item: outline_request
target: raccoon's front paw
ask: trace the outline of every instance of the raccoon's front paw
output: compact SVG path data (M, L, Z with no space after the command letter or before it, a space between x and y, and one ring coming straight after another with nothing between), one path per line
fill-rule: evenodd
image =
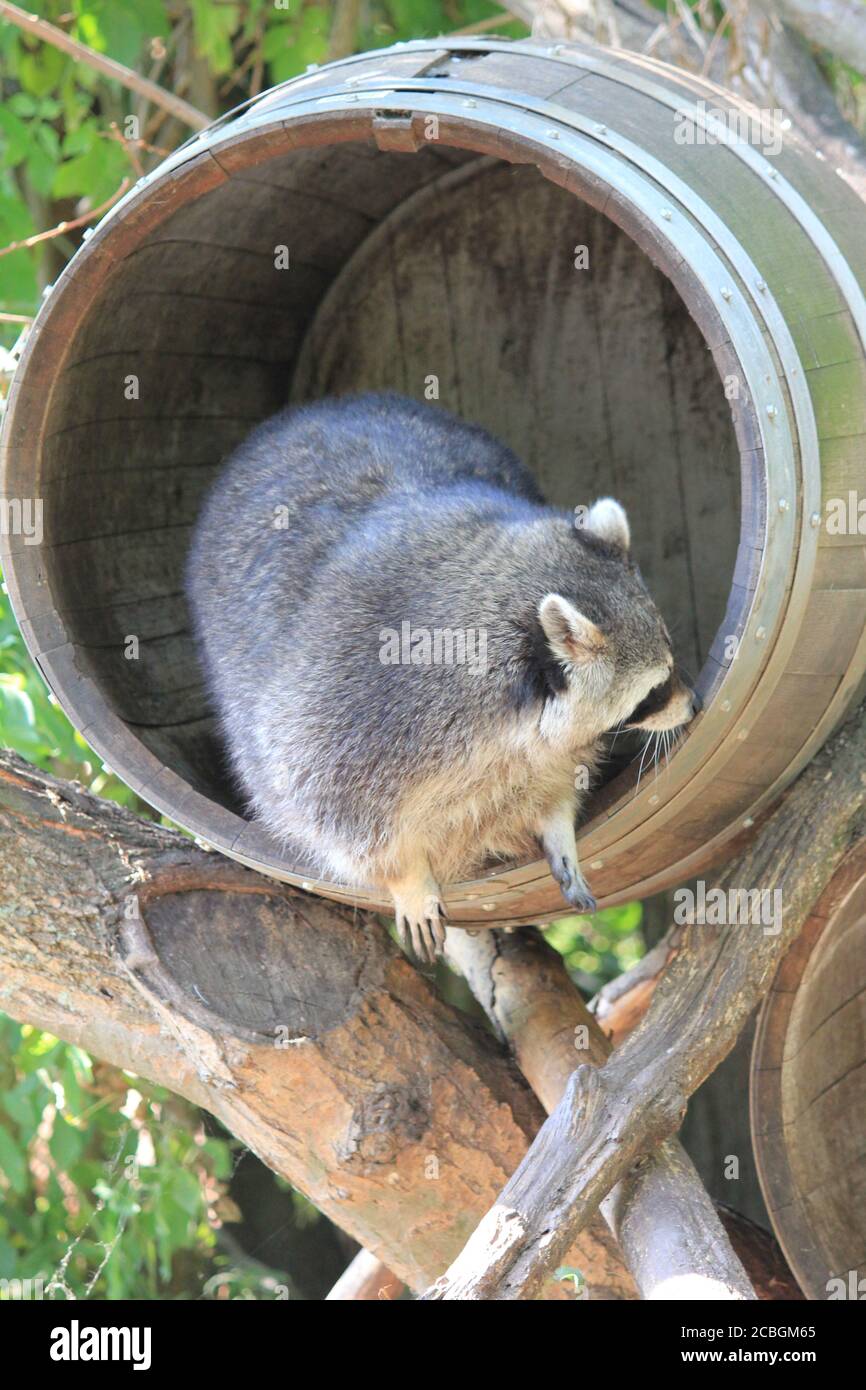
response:
M596 912L597 903L576 862L567 857L557 857L550 861L551 870L559 885L564 898L578 913L589 914Z
M408 895L395 898L395 917L398 936L403 947L412 951L419 960L433 964L444 948L445 942L445 908L437 895L428 894L423 896Z

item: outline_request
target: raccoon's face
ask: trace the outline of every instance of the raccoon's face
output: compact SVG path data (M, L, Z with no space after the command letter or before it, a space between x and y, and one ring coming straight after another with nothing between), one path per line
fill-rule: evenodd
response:
M618 727L660 732L680 728L698 712L699 701L677 673L668 630L629 555L630 533L624 509L612 499L601 499L590 510L583 531L585 542L569 587L581 593L581 607L559 593L548 593L539 604L538 615L551 652L566 674L565 686L558 700L557 724L570 726L575 736L591 738Z

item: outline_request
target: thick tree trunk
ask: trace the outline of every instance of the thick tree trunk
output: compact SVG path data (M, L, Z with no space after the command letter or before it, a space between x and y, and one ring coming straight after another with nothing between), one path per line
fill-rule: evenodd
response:
M97 1056L165 1085L215 1113L228 1128L414 1289L423 1288L446 1267L525 1152L544 1115L540 1106L497 1042L437 998L429 982L401 955L375 920L286 888L199 849L184 837L137 818L7 756L0 763L0 1008L85 1047ZM636 1297L636 1291L610 1235L600 1220L568 1256L587 1275L595 1297ZM565 1287L549 1284L549 1296L567 1297Z

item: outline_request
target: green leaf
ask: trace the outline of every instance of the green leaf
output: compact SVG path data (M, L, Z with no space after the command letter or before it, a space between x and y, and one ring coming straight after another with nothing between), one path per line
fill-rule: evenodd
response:
M78 1129L62 1116L58 1114L55 1118L53 1130L49 1143L49 1150L59 1168L64 1171L74 1164L81 1155L85 1144L85 1136Z
M19 677L0 675L0 741L17 748L33 748L41 746L41 736L36 728L33 705L29 695L18 686Z
M67 157L87 153L93 150L99 137L99 128L96 122L89 117L65 135L61 145L63 155Z
M157 34L164 35L168 32L166 13L163 5L152 0L88 0L82 6L75 33L88 45L108 54L126 66L135 67L138 63L147 40Z
M240 11L238 6L230 4L216 5L210 0L190 0L194 23L195 48L198 54L207 60L215 74L220 75L230 72L234 65L231 37L239 25Z
M87 1099L81 1083L88 1080L92 1069L86 1054L70 1044L67 1048L61 1074L67 1108L76 1116L83 1107Z
M391 17L396 38L417 38L442 33L444 27L452 28L457 26L445 18L442 5L438 0L389 0L386 8Z
M189 1213L169 1195L163 1194L159 1200L157 1211L157 1238L162 1250L164 1277L167 1277L170 1267L170 1258L174 1249L181 1248L188 1242L190 1225Z
M38 97L45 97L56 88L65 66L72 62L57 50L46 45L41 45L35 53L23 52L18 67L18 78L24 90Z
M218 1179L227 1180L231 1175L233 1164L231 1152L229 1144L225 1140L208 1139L203 1146L203 1150L211 1159L211 1166L214 1174Z
M113 194L120 184L128 167L124 153L118 143L107 140L102 140L93 143L87 152L64 161L57 169L52 190L55 197L63 197L87 195L91 204L97 206Z
M17 1277L18 1259L16 1251L10 1242L0 1235L0 1278L10 1278Z
M55 161L60 161L60 143L58 135L53 125L49 124L47 120L41 120L33 124L33 134L35 139L48 156Z
M45 149L44 144L34 144L26 162L26 169L28 180L38 194L45 196L49 195L54 182L58 159ZM43 126L41 130L51 135L55 135L50 126Z
M263 45L263 53L269 64L271 80L276 84L304 72L309 65L322 63L327 58L330 12L325 6L310 5L304 8L293 23L276 25L268 30Z
M0 1126L0 1174L3 1174L15 1193L23 1194L27 1190L28 1182L28 1173L25 1152L20 1149L6 1129Z
M7 167L14 168L26 158L31 148L31 139L28 125L10 107L0 104L0 136L2 136L2 161Z
M38 1103L32 1088L26 1082L0 1095L0 1102L7 1115L15 1122L19 1132L19 1137L24 1143L28 1143L35 1133L41 1121L44 1106L48 1098L42 1091L42 1104Z
M7 111L14 112L16 116L29 117L37 114L40 104L31 94L24 92L17 92L10 97L6 104Z
M201 1185L195 1175L184 1169L180 1169L174 1174L171 1186L171 1195L180 1207L192 1217L197 1218L203 1214L204 1200Z
M293 41L295 28L294 23L277 23L268 28L262 43L262 55L268 63L279 62L290 52Z
M32 312L37 296L37 291L34 256L24 250L0 258L0 302L7 311L24 314ZM36 230L29 209L20 198L13 198L0 191L0 241L4 245L27 238ZM17 325L4 325L4 338L10 347L21 331ZM3 597L0 593L0 612Z

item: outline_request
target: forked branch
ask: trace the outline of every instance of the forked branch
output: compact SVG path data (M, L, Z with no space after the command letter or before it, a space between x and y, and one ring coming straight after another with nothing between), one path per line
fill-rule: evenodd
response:
M661 978L643 1022L601 1069L584 1064L573 1073L561 1102L547 1120L521 1164L456 1261L426 1295L426 1299L531 1299L573 1238L593 1216L611 1189L678 1127L689 1096L729 1052L755 1006L768 988L776 967L852 842L862 834L866 759L866 710L862 706L853 720L819 754L756 835L752 844L722 872L714 885L732 907L743 891L779 894L763 901L781 905L781 920L736 924L737 913L727 910L727 926L710 926L695 920L684 929L681 947Z

